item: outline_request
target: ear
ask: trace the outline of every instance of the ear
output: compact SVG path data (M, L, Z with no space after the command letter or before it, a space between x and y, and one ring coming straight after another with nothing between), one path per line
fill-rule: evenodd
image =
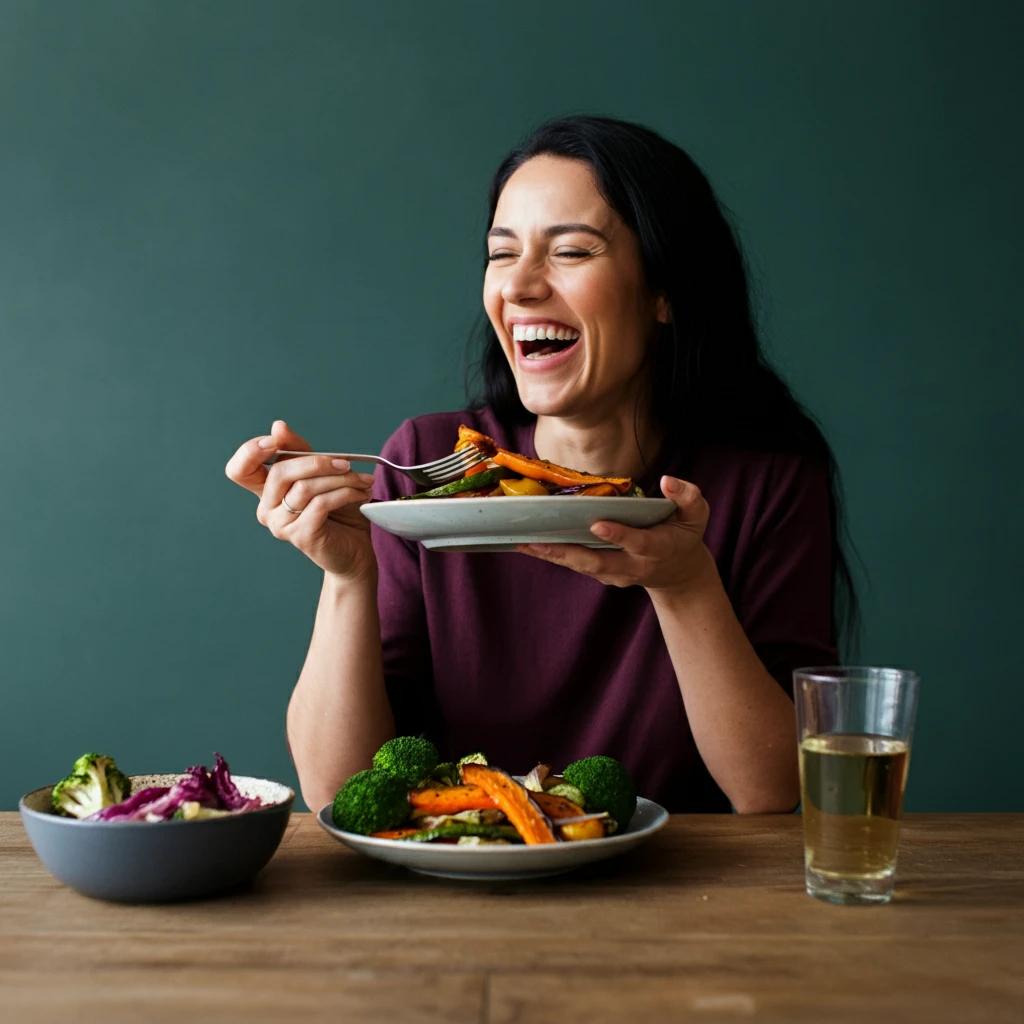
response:
M657 295L655 302L656 321L663 324L668 324L672 322L672 312L670 304L664 295Z

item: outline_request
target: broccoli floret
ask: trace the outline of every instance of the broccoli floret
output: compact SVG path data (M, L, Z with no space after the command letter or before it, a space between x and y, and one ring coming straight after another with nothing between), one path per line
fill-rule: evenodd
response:
M456 766L460 767L466 764L479 764L487 766L488 765L488 761L485 755L480 752L476 752L467 755L459 759Z
M388 741L378 750L373 759L373 768L377 771L402 780L410 787L418 787L426 780L438 764L439 756L436 747L428 740L419 737L403 736Z
M74 762L72 773L53 788L51 799L54 809L61 814L82 819L104 808L119 803L130 795L131 782L117 767L112 757L95 753L87 753Z
M567 766L562 775L566 781L580 790L585 797L585 809L589 812L608 812L622 831L627 827L636 807L636 792L634 783L623 765L611 757L599 755L577 761Z
M376 770L367 769L351 777L338 791L333 802L332 817L335 825L342 830L365 835L398 827L409 816L408 785L403 780Z
M458 770L456 764L452 762L445 762L440 764L431 772L429 777L430 781L449 786L453 786L458 784L460 780Z

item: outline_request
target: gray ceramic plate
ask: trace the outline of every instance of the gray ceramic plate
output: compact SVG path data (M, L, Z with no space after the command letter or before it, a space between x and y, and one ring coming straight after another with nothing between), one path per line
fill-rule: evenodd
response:
M674 502L664 498L645 498L557 496L536 496L495 498L448 498L374 502L362 505L359 510L377 526L398 536L422 542L426 548L452 551L509 551L523 543L570 543L595 548L615 548L590 534L590 526L600 520L608 520L635 527L647 527L665 520L675 509Z
M162 902L208 897L250 881L272 857L282 838L294 800L294 791L281 783L254 777L232 776L240 792L247 797L258 796L271 806L222 818L190 821L144 822L87 822L54 814L50 805L51 785L24 795L18 805L27 834L41 861L56 878L85 895L108 900L131 902ZM183 776L176 774L131 776L133 793L148 786L171 785Z
M626 832L603 839L533 845L483 846L419 843L373 838L340 830L333 824L331 804L322 808L316 818L322 828L340 842L370 857L401 865L419 873L452 879L481 881L526 879L562 873L590 863L625 853L647 840L668 822L668 811L651 801L638 797L636 811Z

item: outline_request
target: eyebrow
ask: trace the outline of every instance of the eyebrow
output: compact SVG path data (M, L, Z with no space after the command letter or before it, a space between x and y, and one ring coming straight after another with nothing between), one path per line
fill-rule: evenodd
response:
M604 233L592 226L582 223L566 223L552 225L544 230L543 237L549 238L568 233L585 233L593 235L607 242L608 238ZM496 237L519 238L513 230L503 227L493 227L487 234L488 238Z

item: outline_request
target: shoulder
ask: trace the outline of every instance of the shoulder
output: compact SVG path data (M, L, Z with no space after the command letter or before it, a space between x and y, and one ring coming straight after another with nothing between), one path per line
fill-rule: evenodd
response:
M735 531L743 523L743 533L761 533L772 530L783 522L795 518L811 522L828 521L830 514L830 484L827 467L822 460L808 455L779 451L761 451L728 447L709 447L701 451L693 460L690 478L701 490L711 509L712 516L731 520Z

